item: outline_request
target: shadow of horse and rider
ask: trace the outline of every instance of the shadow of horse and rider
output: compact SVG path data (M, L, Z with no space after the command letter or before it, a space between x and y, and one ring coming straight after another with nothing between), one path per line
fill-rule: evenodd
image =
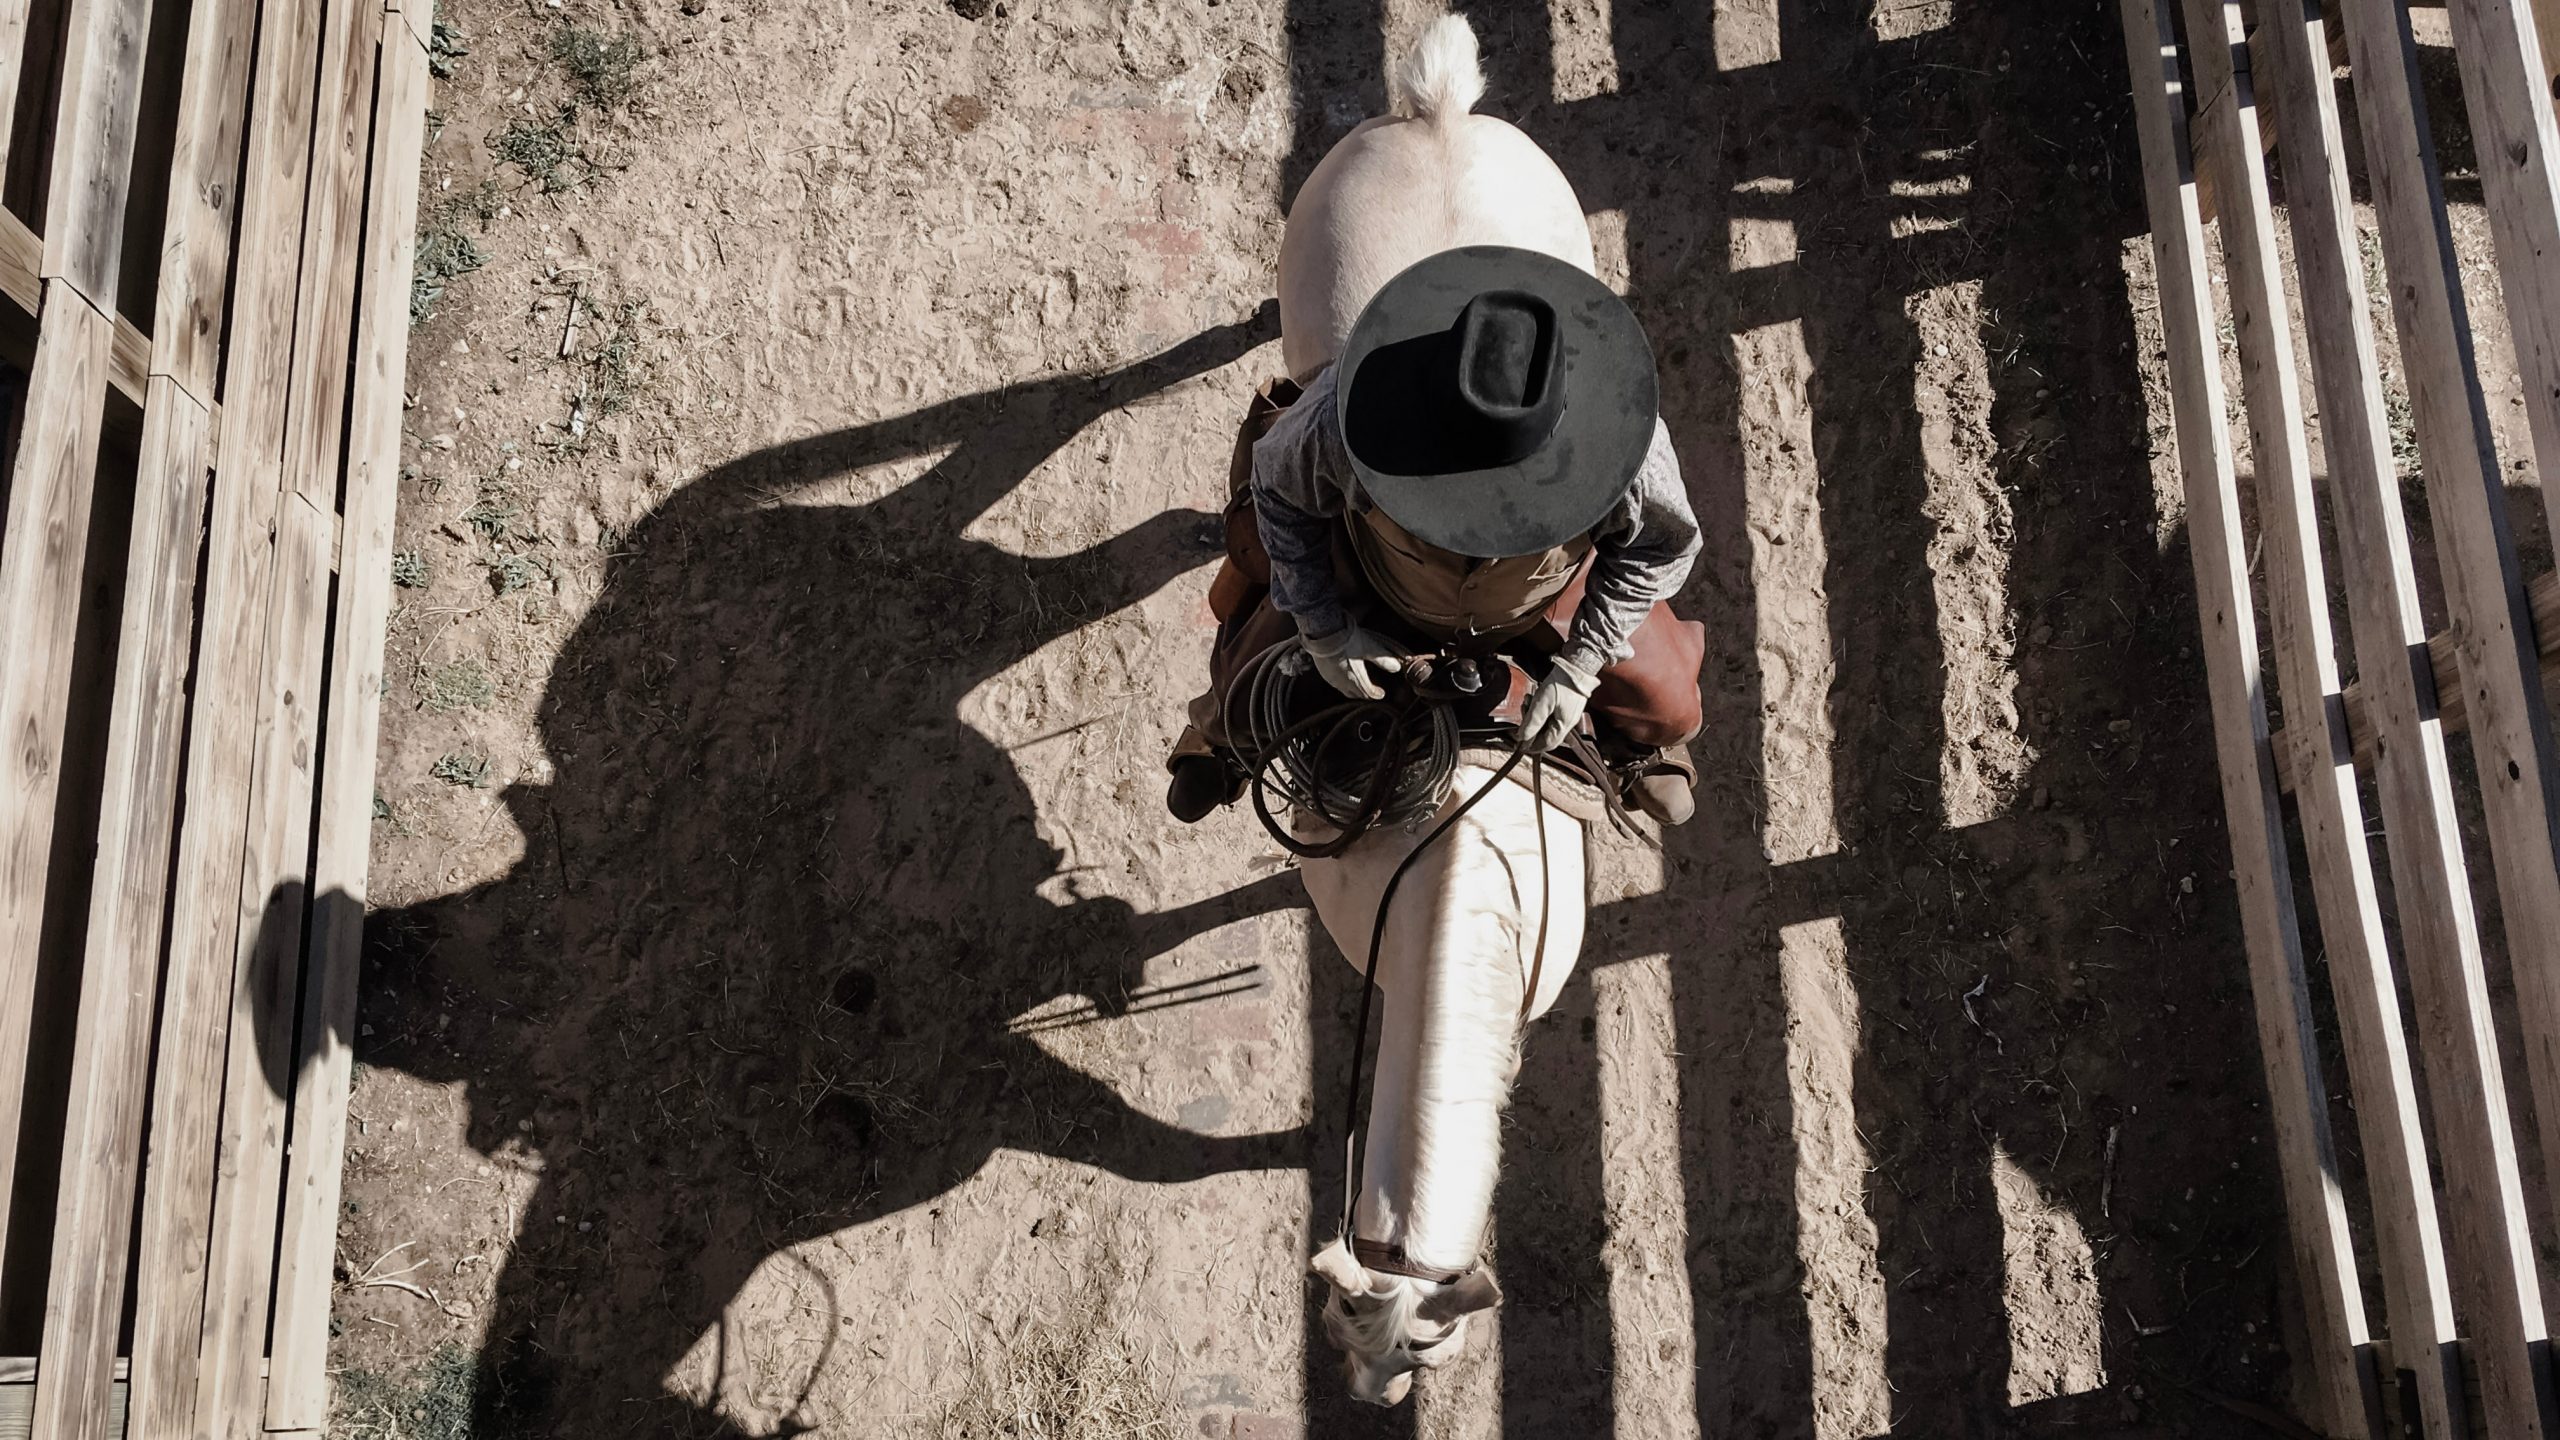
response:
M2121 1383L2065 1411L2009 1405L2002 1229L1987 1186L1995 1137L2077 1212L2101 1249L2108 1368L2120 1381L2165 1355L2219 1390L2278 1395L2275 1362L2248 1373L2236 1323L2204 1315L2164 1338L2128 1333L2111 1312L2176 1317L2193 1268L2271 1323L2280 1230L2264 1148L2227 1155L2225 1115L2257 1090L2235 923L2219 892L2212 782L2182 551L2153 544L2146 422L2118 241L2141 228L2128 172L2093 197L2103 213L2029 227L2046 247L1885 245L1878 197L1894 179L1932 179L1927 147L1980 144L2019 214L2059 216L2076 196L2024 133L2067 103L2020 81L1917 81L1936 61L2055 50L2042 6L1960 3L1943 50L1858 52L1807 41L1784 70L1691 88L1690 10L1617 7L1622 88L1586 118L1534 103L1509 109L1601 208L1626 214L1632 295L1663 360L1665 406L1708 537L1687 605L1710 621L1700 816L1667 842L1662 893L1596 905L1583 979L1528 1042L1496 1211L1507 1299L1499 1358L1505 1434L1608 1433L1617 1417L1591 968L1657 952L1670 955L1698 1420L1707 1435L1811 1436L1818 1367L1807 1311L1779 931L1805 918L1837 918L1863 1018L1855 1078L1898 1430L1946 1435L2074 1423L2077 1433L2157 1434ZM1121 1007L1151 959L1227 922L1301 901L1292 876L1159 915L1097 897L1053 904L1064 866L1010 757L959 718L961 697L1029 655L1216 558L1209 514L1175 510L1074 555L1032 559L966 536L969 526L1096 419L1239 359L1277 334L1268 308L1148 360L1096 375L1044 377L749 455L683 485L627 536L551 674L537 720L555 776L503 793L527 853L496 883L370 918L361 1059L466 1089L475 1149L539 1153L542 1179L502 1265L482 1363L480 1434L723 1434L731 1422L665 1390L665 1378L763 1261L792 1245L934 1200L1010 1147L1164 1183L1250 1168L1305 1167L1316 1216L1339 1183L1338 1159L1303 1131L1211 1138L1155 1121L1008 1026L1058 996ZM1959 833L1937 816L1945 657L1931 585L1930 473L1911 387L1925 344L1905 297L1970 276L2010 346L1990 376L2001 482L2016 502L2008 584L2020 645L2016 702L2050 806ZM1801 318L1828 556L1841 854L1818 866L1773 866L1761 851L1763 676L1731 335ZM1807 253L1788 275L1736 275L1722 250L1737 181L1805 151L1790 122L1862 161L1799 176L1791 198ZM1374 113L1380 19L1369 0L1301 0L1300 114ZM1415 1412L1352 1412L1311 1319L1303 1403L1312 1435L1411 1434ZM1316 1086L1342 1084L1353 978L1319 937L1310 963ZM1546 95L1543 71L1502 68L1528 20L1480 6L1496 95ZM921 476L874 500L820 503L813 488L876 465L944 452ZM2167 995L2199 996L2176 1060L2147 1075L2137 1056ZM1966 1040L1969 1012L2055 1038L2043 1067ZM2207 893L2178 909L2148 859L2181 838ZM2091 753L2087 729L2129 714L2151 738L2143 764ZM2064 28L2095 51L2089 83L2121 90L2111 29L2094 10ZM2155 1143L2137 1173L2103 1175L2096 1135L2116 1123ZM1853 32L1869 6L1782 5L1805 36ZM2201 1223L2164 1228L2185 1175L2210 1175ZM2104 876L2044 894L2096 839ZM1159 779L1153 753L1124 757L1145 791ZM1293 174L1331 139L1309 120ZM1988 984L1973 1013L1945 977Z
M962 696L1047 643L1142 599L1214 554L1214 514L1171 510L1078 554L1036 560L963 536L968 525L1098 417L1231 362L1278 333L1272 306L1121 370L1026 383L747 456L687 484L631 532L554 669L537 718L556 778L502 794L529 856L498 882L370 920L361 1059L435 1081L467 1081L474 1148L524 1147L543 1156L541 1185L499 1277L480 1400L485 1433L714 1433L726 1422L663 1394L663 1379L762 1261L785 1248L935 1198L977 1171L999 1147L1033 1151L1155 1183L1306 1162L1302 1132L1212 1138L1156 1122L1007 1023L1061 995L1118 1014L1153 958L1229 921L1298 901L1286 875L1180 910L1141 915L1116 898L1044 899L1063 865L1009 756L957 717ZM800 503L815 483L948 449L922 476L867 504Z

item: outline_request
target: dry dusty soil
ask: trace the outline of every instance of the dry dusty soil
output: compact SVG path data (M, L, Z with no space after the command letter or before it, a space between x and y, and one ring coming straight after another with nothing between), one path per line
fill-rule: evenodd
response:
M1501 1312L1397 1414L1347 1406L1310 1307L1303 1260L1332 1224L1354 982L1276 848L1242 812L1185 830L1162 813L1160 757L1204 672L1214 509L1240 404L1279 359L1267 298L1287 199L1326 145L1383 103L1382 60L1429 16L1402 0L451 0L425 185L428 272L417 333L336 1348L345 1435L1678 1436L2268 1436L2291 1405L2285 1248L2202 688L2182 520L2152 348L2147 250L2114 6L2052 0L1572 0L1474 5L1498 113L1557 156L1652 339L1707 549L1683 605L1709 629L1700 814L1661 847L1599 845L1589 945L1565 1002L1529 1039L1497 1203Z

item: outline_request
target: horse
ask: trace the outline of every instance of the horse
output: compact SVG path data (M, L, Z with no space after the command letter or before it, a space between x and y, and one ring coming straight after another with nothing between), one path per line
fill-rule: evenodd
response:
M1557 802L1538 766L1497 769L1478 758L1461 758L1439 812L1422 823L1374 827L1336 856L1306 860L1301 874L1321 922L1355 967L1371 961L1380 1020L1375 1075L1348 1232L1318 1250L1309 1268L1329 1286L1322 1317L1355 1399L1392 1406L1408 1396L1415 1373L1460 1353L1469 1316L1500 1303L1498 1280L1481 1259L1498 1169L1499 1121L1517 1072L1524 1028L1552 1007L1574 968L1586 921L1584 822ZM1366 302L1403 268L1445 249L1489 243L1539 251L1593 271L1593 246L1583 210L1564 174L1532 140L1505 121L1469 113L1485 89L1473 33L1463 18L1448 15L1429 26L1392 75L1393 113L1365 121L1331 149L1305 182L1285 225L1278 276L1284 366L1303 383L1333 361ZM1380 927L1379 906L1398 870L1406 866ZM1309 839L1326 832L1303 814L1291 822Z

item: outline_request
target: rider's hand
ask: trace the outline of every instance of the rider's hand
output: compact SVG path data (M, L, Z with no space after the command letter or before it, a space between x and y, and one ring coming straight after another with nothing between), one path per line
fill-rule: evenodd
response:
M1579 722L1598 683L1598 678L1559 658L1550 662L1547 676L1534 688L1523 708L1520 726L1528 753L1545 753L1562 744Z
M1391 643L1353 622L1324 636L1302 636L1303 646L1322 678L1336 691L1351 699L1380 700L1385 692L1368 673L1370 665L1385 673L1398 673L1404 668L1404 659Z

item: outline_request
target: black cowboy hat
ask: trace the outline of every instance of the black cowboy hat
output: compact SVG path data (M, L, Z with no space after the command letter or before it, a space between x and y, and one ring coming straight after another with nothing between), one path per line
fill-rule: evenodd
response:
M1374 296L1357 319L1338 360L1337 415L1359 482L1388 517L1419 540L1459 554L1483 558L1534 554L1586 534L1624 497L1648 450L1656 423L1657 383L1652 355L1639 323L1624 302L1584 269L1545 254L1501 246L1472 246L1437 253L1399 273Z

